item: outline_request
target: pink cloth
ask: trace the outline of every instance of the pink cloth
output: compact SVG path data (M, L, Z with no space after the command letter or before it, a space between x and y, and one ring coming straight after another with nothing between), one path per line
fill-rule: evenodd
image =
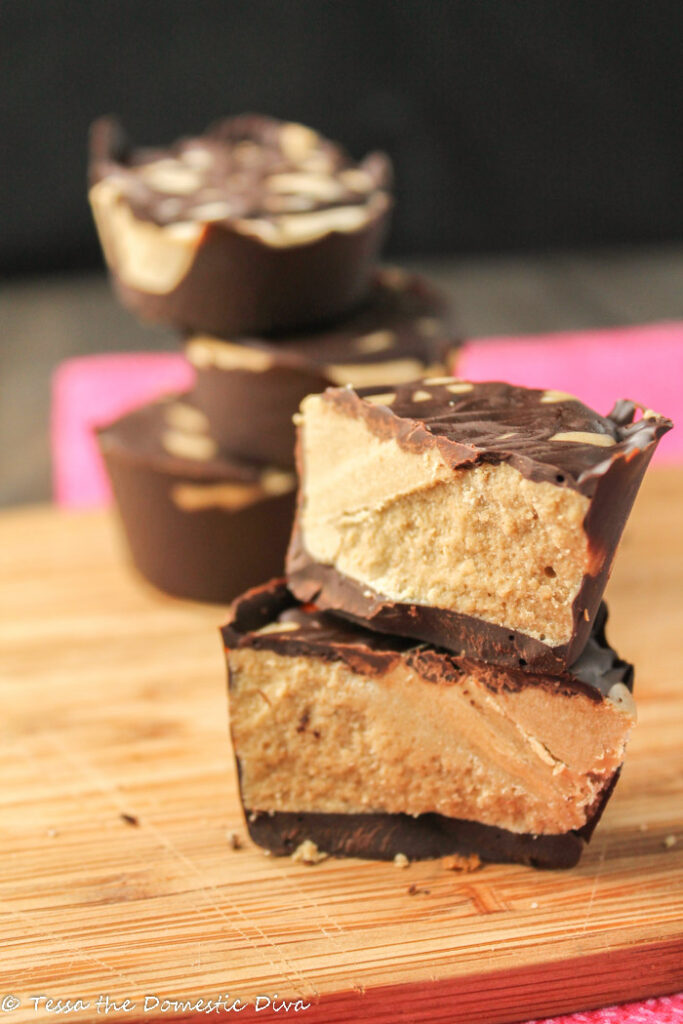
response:
M683 992L676 995L616 1006L549 1019L528 1022L528 1024L683 1024Z
M51 433L54 494L59 505L78 507L99 506L111 500L110 488L94 437L94 428L112 421L130 410L167 392L186 390L192 386L194 377L191 367L181 355L173 353L99 354L67 360L59 366L53 378L52 426Z
M629 397L675 420L680 426L663 438L655 455L656 462L683 460L683 322L533 336L484 338L465 345L457 368L460 377L476 380L507 380L516 384L567 391L605 414L617 398ZM180 354L166 353L97 355L70 360L60 366L54 377L52 434L55 498L61 504L75 506L101 505L110 499L109 489L93 437L93 427L108 422L137 405L169 391L188 389L192 382L192 370Z

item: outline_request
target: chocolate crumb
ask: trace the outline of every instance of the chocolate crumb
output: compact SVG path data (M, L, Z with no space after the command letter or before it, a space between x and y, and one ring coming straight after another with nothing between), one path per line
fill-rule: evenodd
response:
M238 850L242 849L242 841L240 837L237 833L233 832L229 832L227 836L229 846L233 850Z
M121 820L128 825L134 827L139 827L139 819L134 815L125 812L121 812L120 815Z
M308 710L305 710L301 716L298 724L296 729L297 733L301 733L305 731L310 720L310 714Z

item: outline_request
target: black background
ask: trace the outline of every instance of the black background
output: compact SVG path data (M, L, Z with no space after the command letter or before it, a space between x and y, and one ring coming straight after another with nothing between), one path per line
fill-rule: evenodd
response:
M177 135L196 132L218 116L252 110L306 122L344 143L357 158L373 147L388 150L396 166L398 203L389 250L406 254L459 253L677 239L683 235L681 101L682 3L572 0L250 0L3 0L0 4L0 148L0 270L14 272L101 265L85 199L85 142L88 123L100 113L119 112L136 141L146 144L170 142Z

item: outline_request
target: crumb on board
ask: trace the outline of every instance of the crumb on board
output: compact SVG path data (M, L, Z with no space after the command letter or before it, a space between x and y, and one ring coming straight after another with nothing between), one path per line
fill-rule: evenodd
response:
M139 819L134 815L125 812L121 812L120 815L121 820L126 824L130 826L135 827L139 826Z
M398 868L405 868L409 867L410 863L408 857L404 854L399 852L394 856L393 861L393 865Z
M311 840L307 839L300 843L291 856L291 861L312 865L319 863L327 858L328 854L319 850L317 844Z
M446 870L467 873L479 870L483 865L478 855L474 854L467 856L456 854L442 858L442 865Z
M667 849L671 849L677 845L677 838L674 834L670 834L665 837L663 841L663 846Z
M49 838L54 838L59 835L59 831L56 828L52 827L46 830L46 836Z
M430 894L430 890L426 888L421 888L415 884L411 884L407 890L408 895L412 896L420 894L428 895Z
M239 835L233 831L227 832L227 838L228 844L232 850L238 850L242 849L243 844L241 839Z

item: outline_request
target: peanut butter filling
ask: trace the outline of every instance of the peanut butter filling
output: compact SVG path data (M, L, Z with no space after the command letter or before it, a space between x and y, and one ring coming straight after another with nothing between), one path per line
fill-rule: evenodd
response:
M455 681L431 683L400 655L385 672L371 676L354 672L343 662L303 656L283 656L267 650L245 648L229 651L232 736L240 766L243 803L250 811L346 813L381 812L417 815L429 812L491 824L520 833L557 834L581 827L621 762L633 718L631 701L593 700L583 692L565 692L552 682L502 692L486 685L486 669L467 668Z

